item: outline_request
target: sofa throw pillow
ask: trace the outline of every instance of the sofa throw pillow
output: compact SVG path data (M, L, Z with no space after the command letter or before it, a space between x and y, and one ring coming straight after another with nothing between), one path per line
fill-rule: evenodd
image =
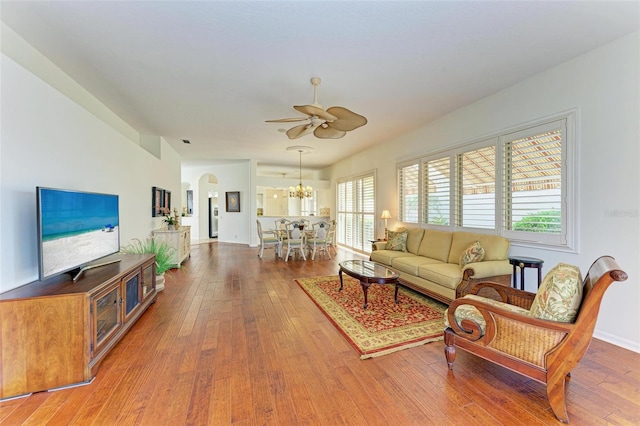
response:
M485 250L481 245L479 241L474 241L467 249L463 251L460 257L459 262L461 268L464 268L468 263L479 262L483 260L485 255Z
M548 272L543 280L530 309L530 316L542 319L568 323L574 322L581 303L583 290L582 285L582 277L579 268L568 264L560 263Z
M392 231L388 231L388 240L385 249L390 250L406 252L407 250L407 246L406 242L407 242L408 231L405 230L400 232Z

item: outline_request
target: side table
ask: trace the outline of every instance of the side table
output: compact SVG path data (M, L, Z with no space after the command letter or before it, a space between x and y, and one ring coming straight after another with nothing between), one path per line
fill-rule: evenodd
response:
M516 274L516 267L520 267L520 290L524 290L524 286L525 268L536 268L538 275L538 289L541 283L542 277L542 266L544 262L542 259L529 257L519 256L509 256L509 262L513 267L513 287L517 289Z

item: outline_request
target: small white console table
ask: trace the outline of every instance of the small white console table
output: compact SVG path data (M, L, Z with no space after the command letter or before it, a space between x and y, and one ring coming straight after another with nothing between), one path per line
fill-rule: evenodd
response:
M152 231L154 238L159 242L164 242L174 249L174 256L171 263L179 267L186 258L190 256L190 226L182 226L175 230L161 229Z

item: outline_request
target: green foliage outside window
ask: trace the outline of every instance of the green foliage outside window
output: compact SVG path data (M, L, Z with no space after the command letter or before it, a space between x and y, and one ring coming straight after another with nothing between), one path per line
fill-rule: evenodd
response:
M531 213L513 225L513 230L518 231L545 233L557 234L561 232L561 211L557 209L553 209L551 210L544 210Z

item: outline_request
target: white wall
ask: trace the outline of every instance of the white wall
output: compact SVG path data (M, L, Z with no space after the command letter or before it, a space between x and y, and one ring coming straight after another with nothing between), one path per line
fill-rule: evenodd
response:
M544 271L561 261L577 265L585 272L596 258L606 254L614 256L630 277L626 282L613 284L605 296L595 332L596 337L640 352L640 248L639 146L640 136L640 31L632 34L530 78L473 104L453 112L407 135L356 155L333 166L329 171L333 182L342 177L360 173L374 166L377 172L377 212L389 209L393 217L397 218L397 203L395 165L397 160L437 150L576 107L579 112L577 133L578 153L578 228L579 240L577 252L573 253L512 246L510 253L545 259ZM527 290L535 291L535 276L527 275ZM388 226L392 229L399 224L391 219Z
M214 174L218 180L219 201L218 206L219 213L218 220L218 241L256 245L257 235L253 236L256 227L255 220L257 215L255 207L256 202L255 187L252 183L252 177L251 166L249 161L211 166L182 167L182 182L188 183L194 191L194 216L188 222L192 224L192 239L208 239L208 227L206 226L208 218L208 207L204 198L195 195L200 193L200 179L204 174ZM239 191L241 212L225 212L225 192Z
M3 53L1 59L1 116L2 124L0 136L0 201L3 208L0 214L0 243L2 250L0 261L0 293L38 279L36 223L36 186L42 186L118 194L120 198L120 215L121 245L127 245L132 238L143 238L149 235L151 230L160 227L161 218L151 218L151 186L158 186L172 191L176 205L180 207L180 160L177 154L165 141L161 141L161 160L131 140L131 132L125 135L74 101L4 54L6 40L3 39Z

